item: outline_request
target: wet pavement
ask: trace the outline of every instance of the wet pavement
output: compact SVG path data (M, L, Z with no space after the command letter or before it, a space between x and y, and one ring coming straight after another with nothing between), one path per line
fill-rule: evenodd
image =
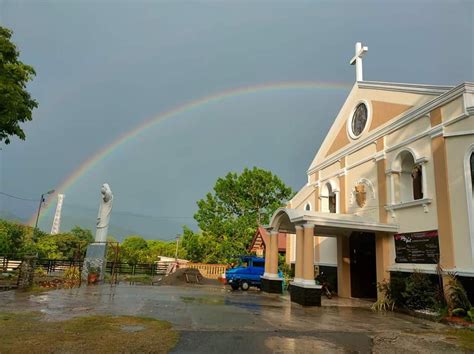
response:
M266 294L258 291L234 292L224 287L182 286L133 286L121 285L114 287L103 285L75 289L51 291L39 294L20 293L12 291L0 293L0 310L16 312L23 311L40 311L45 314L45 319L54 321L80 316L95 314L127 315L153 317L169 321L180 333L180 340L172 352L179 353L300 353L357 352L463 352L456 344L455 339L446 334L448 326L396 313L377 313L370 310L370 302L342 299L323 300L323 306L319 308L306 308L290 302L288 295ZM131 332L140 329L132 328Z

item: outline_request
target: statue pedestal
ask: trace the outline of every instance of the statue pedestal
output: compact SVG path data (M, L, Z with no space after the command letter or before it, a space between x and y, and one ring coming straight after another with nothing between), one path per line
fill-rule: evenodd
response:
M83 266L82 273L82 281L87 282L90 274L96 274L97 276L98 282L102 282L104 279L106 268L107 262L106 258L107 244L105 243L93 243L88 245L86 255Z

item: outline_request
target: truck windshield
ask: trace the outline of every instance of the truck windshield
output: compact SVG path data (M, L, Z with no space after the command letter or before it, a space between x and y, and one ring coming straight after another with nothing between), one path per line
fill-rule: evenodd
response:
M239 267L248 267L249 265L248 261L246 261L240 260L239 265Z

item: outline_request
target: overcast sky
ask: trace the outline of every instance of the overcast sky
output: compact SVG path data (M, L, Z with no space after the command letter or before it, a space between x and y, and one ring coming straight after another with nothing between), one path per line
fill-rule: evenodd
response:
M345 83L349 87L354 83L355 71L347 62L354 54L354 42L361 41L370 48L364 62L365 80L452 85L473 80L473 1L439 1L376 2L266 1L10 1L0 0L0 23L14 31L13 39L21 52L21 60L35 67L37 75L28 88L39 103L31 122L23 125L28 140L14 140L0 151L0 191L28 199L38 199L41 193L61 185L64 179L98 151L146 120L187 102L234 88L280 82L315 81ZM210 191L216 179L230 171L256 166L271 170L297 191L306 181L306 171L350 89L329 87L325 89L293 89L265 91L223 99L162 121L119 148L80 178L66 193L63 210L63 230L76 224L94 229L101 183L109 182L115 196L110 233L119 237L136 232L148 238L172 239L184 224L195 227L192 217L196 209L196 201ZM24 219L30 218L37 210L37 203L0 196L0 212ZM41 218L40 227L50 231L55 201Z

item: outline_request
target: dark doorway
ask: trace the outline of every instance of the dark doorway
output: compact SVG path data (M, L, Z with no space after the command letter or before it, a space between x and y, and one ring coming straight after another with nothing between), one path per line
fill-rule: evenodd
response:
M375 236L373 233L353 232L350 237L351 272L351 296L358 298L377 298L376 277L376 266L375 243Z

